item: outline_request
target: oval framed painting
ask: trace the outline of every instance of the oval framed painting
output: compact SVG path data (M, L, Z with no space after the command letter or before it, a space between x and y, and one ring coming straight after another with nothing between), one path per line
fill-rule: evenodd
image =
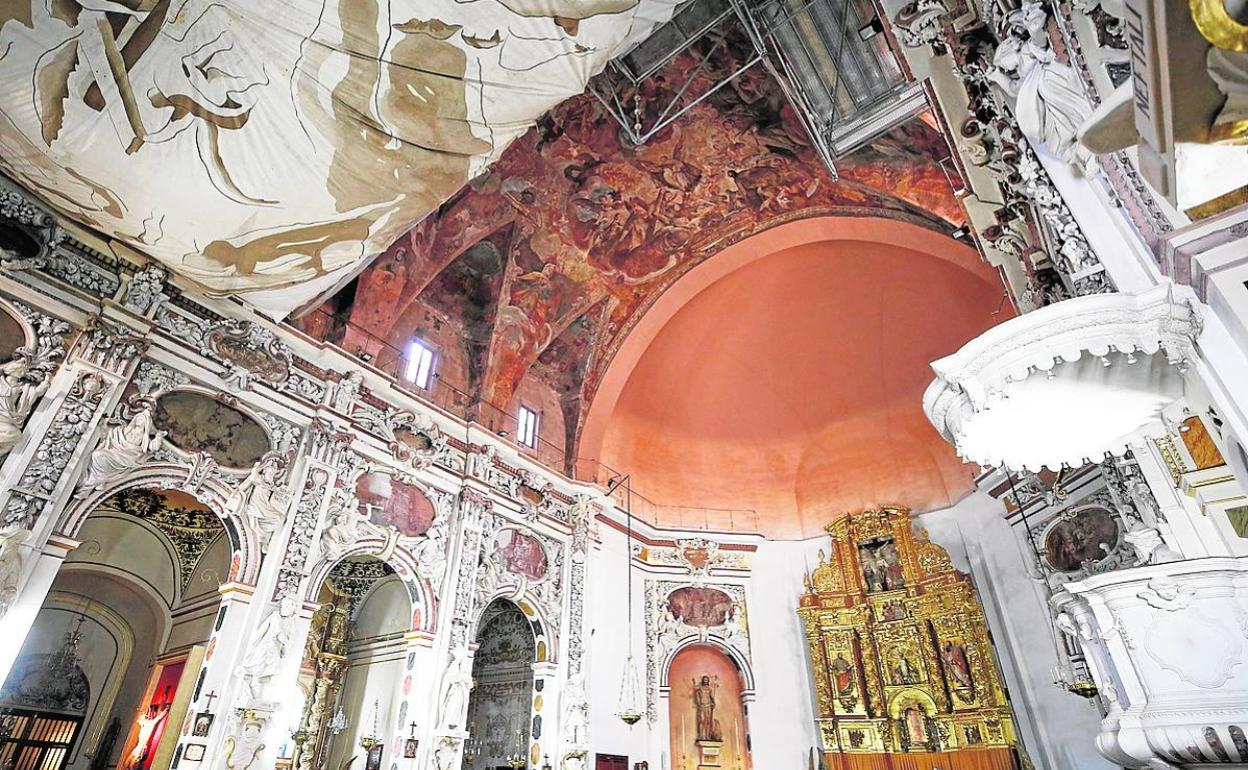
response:
M734 614L733 599L725 592L711 587L683 587L673 591L667 596L666 604L670 613L687 625L699 628L706 628L723 625L732 619Z
M387 473L368 472L359 477L356 483L356 496L371 522L381 527L392 526L406 537L417 537L424 534L430 527L436 515L435 505L417 486L394 478Z
M238 470L250 469L272 447L268 432L259 421L238 409L199 392L187 390L174 390L157 397L154 419L156 429L166 431L166 440L176 448L188 454L205 452L223 467Z
M1075 572L1089 564L1094 564L1106 558L1118 548L1121 537L1121 528L1117 518L1106 509L1098 506L1085 508L1050 525L1044 535L1044 559L1051 567L1062 572Z

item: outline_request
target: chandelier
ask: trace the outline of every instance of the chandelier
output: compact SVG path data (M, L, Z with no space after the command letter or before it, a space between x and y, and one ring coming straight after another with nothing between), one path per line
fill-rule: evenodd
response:
M633 632L632 547L631 482L631 477L627 475L612 480L608 488L608 495L624 484L626 491L625 502L627 526L626 528L627 546L625 555L627 574L628 637L629 651L625 661L621 684L619 700L620 708L616 715L629 726L635 725L645 714L639 673L632 650Z
M336 710L327 725L328 730L334 735L337 735L348 727L348 721L340 702Z

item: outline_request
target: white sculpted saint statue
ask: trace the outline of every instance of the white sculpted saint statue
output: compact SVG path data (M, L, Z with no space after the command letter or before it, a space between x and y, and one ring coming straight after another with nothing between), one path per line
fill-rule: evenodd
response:
M100 489L141 465L151 453L159 448L166 432L154 430L153 402L149 399L144 398L136 400L134 413L129 420L110 429L90 456L87 470L81 483L88 490Z
M18 528L0 536L0 619L4 616L17 598L24 560L19 546L30 537L30 529Z
M266 702L270 685L291 645L291 635L290 620L295 614L295 600L290 595L282 598L278 607L271 611L261 624L257 632L254 643L244 656L236 671L236 675L242 679L250 694L253 702Z
M445 730L456 730L461 728L467 708L469 696L473 685L472 666L467 649L459 648L453 655L452 661L446 672L442 693L442 709L439 727Z
M23 424L37 400L48 389L50 378L32 369L28 363L26 349L19 348L16 357L0 366L0 457L6 455L19 441Z
M228 499L225 505L227 513L238 514L251 521L259 535L261 550L266 552L273 535L282 527L291 496L285 485L285 458L277 452L267 452L256 464L248 476Z

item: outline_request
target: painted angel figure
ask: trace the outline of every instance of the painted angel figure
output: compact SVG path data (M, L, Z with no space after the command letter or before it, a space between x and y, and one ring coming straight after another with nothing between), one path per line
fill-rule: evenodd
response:
M159 449L166 434L164 430L155 430L153 400L140 397L134 404L135 410L128 420L111 428L92 453L88 461L88 467L80 485L87 490L98 490L119 479L131 470L140 466L151 453Z
M48 389L51 380L46 375L32 368L28 360L29 352L27 348L19 348L15 358L0 366L0 457L5 456L20 440L23 425L35 403Z
M286 462L283 456L276 452L267 452L256 464L248 475L226 502L225 506L227 513L240 515L252 523L259 535L261 551L266 551L274 533L281 529L290 500L290 494L285 485Z

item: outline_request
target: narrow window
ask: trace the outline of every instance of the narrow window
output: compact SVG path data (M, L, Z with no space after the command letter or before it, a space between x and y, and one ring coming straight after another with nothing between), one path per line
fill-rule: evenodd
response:
M420 340L411 340L408 350L405 374L406 379L422 389L428 389L430 385L433 371L434 353L432 348Z
M536 448L538 433L538 414L528 407L523 405L519 407L517 438L522 445L532 448Z

